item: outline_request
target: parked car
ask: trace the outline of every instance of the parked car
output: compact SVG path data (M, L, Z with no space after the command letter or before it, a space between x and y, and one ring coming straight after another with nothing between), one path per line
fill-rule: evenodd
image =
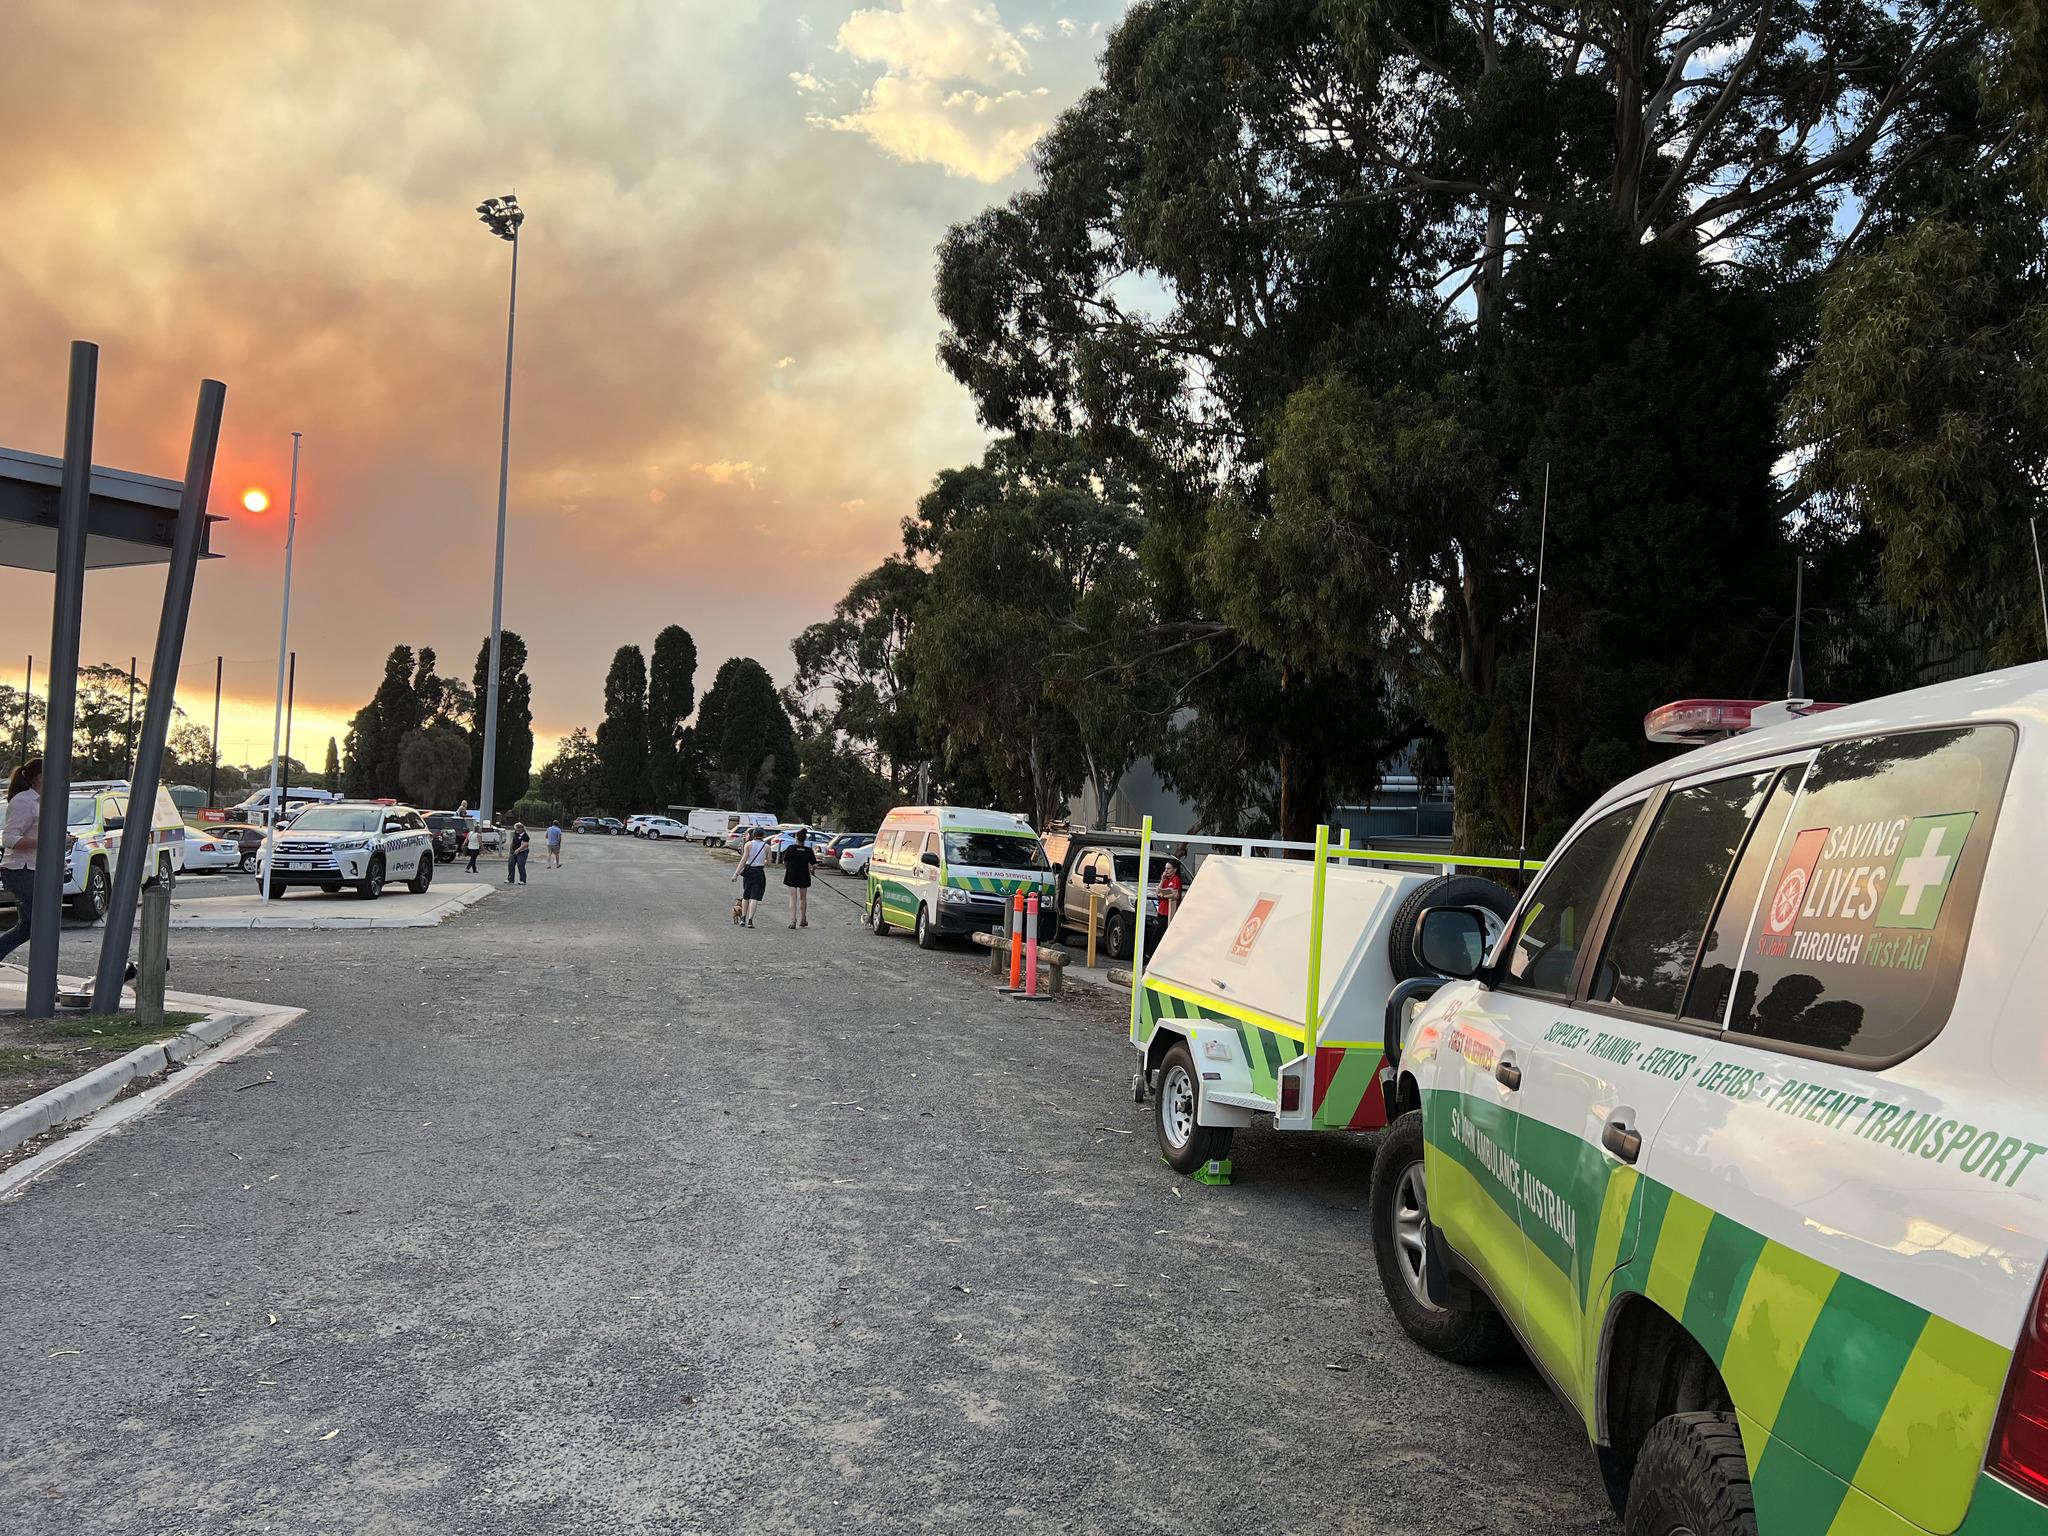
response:
M266 829L259 825L243 822L227 822L208 825L203 830L217 837L234 841L238 851L238 866L246 872L253 870L264 839L267 835Z
M364 899L379 898L388 880L403 879L414 893L423 893L431 886L436 862L432 835L420 813L409 807L383 803L343 802L310 807L290 826L273 837L268 867L269 895L277 899L292 885L315 885L332 894L351 884Z
M188 872L208 872L239 868L242 856L239 838L216 827L196 827L187 825L184 835L184 869Z
M640 836L652 840L662 840L669 839L688 840L690 836L689 830L684 824L665 816L649 816L641 818Z
M838 856L837 865L842 872L851 875L865 875L869 869L876 842L874 835L865 835L865 840L853 843L845 847Z
M572 833L594 835L604 834L605 829L600 818L593 816L579 816L574 819L569 828Z
M779 828L769 836L769 857L776 862L780 862L783 856L793 844L796 832L800 830L806 832L806 843L815 850L831 840L832 835L829 830L793 824Z
M126 785L117 781L115 786L71 792L67 808L66 881L64 888L67 911L74 917L95 922L104 916L111 898L112 879L120 846L127 833L128 793ZM156 878L171 884L184 863L185 825L167 791L159 787L150 826L144 832L155 853L150 868Z
M846 852L857 847L871 847L874 840L874 834L862 833L842 833L833 836L819 852L819 862L821 866L837 870L842 869L841 859Z
M1002 811L956 807L897 807L885 816L868 870L868 923L874 933L886 934L893 923L912 928L921 948L935 948L940 936L1001 927L1008 902L1016 891L1034 892L1049 900L1053 891L1052 874L1036 834L1025 818Z
M1411 1020L1389 1009L1394 1069L1382 1078L1395 1115L1373 1159L1369 1224L1388 1307L1414 1341L1457 1362L1476 1361L1517 1337L1583 1423L1635 1533L2048 1530L2048 1265L2048 1059L2040 1045L2048 972L2048 664L2032 664L1827 711L1698 700L1652 712L1653 736L1669 741L1710 707L1757 727L1653 766L1600 796L1551 857L1495 943L1483 946L1474 917L1450 905L1423 916L1415 946L1443 981Z
M1098 937L1105 954L1118 962L1131 958L1138 907L1144 909L1147 947L1155 945L1170 921L1159 909L1162 879L1171 869L1183 890L1188 882L1187 871L1178 859L1155 852L1150 859L1144 898L1140 901L1137 889L1141 851L1136 847L1091 840L1076 842L1069 851L1069 863L1060 873L1058 905L1061 927L1083 935L1087 931L1091 895L1095 898Z
M623 835L625 830L623 822L615 818L605 817L599 819L599 824L605 833L609 835Z
M652 818L647 812L627 817L623 824L625 832L636 837L644 834L645 823Z
M435 856L441 862L450 862L459 857L468 831L473 824L469 817L453 812L431 811L424 813L423 818L433 838Z

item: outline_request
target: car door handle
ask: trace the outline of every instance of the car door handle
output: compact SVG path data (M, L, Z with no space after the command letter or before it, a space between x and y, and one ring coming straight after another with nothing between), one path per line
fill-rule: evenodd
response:
M1522 1070L1510 1060L1503 1059L1497 1063L1494 1073L1496 1080L1511 1091L1518 1091L1522 1082Z
M1639 1133L1629 1127L1626 1122L1618 1119L1610 1119L1605 1124L1602 1134L1602 1146L1624 1163L1634 1164L1638 1160L1642 1145L1642 1139Z

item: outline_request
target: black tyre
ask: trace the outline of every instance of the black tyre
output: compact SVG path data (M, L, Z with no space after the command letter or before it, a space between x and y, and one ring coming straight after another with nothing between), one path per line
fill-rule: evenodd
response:
M1423 1157L1423 1126L1420 1111L1408 1111L1387 1128L1374 1157L1369 1204L1375 1258L1388 1303L1408 1337L1435 1354L1459 1364L1479 1364L1499 1358L1512 1346L1512 1335L1504 1319L1482 1300L1461 1308L1438 1306L1425 1293L1422 1262L1430 1234Z
M873 933L879 936L885 936L891 931L884 915L881 894L878 890L871 899L868 917L868 926Z
M1624 1536L1756 1536L1758 1528L1752 1491L1738 1423L1732 1414L1692 1412L1672 1415L1655 1424L1646 1438L1632 1476L1623 1523Z
M281 900L285 895L286 887L283 882L273 880L269 886L269 900Z
M1119 961L1127 960L1131 957L1133 928L1129 914L1119 911L1110 913L1104 925L1103 946L1108 958Z
M1163 1157L1179 1173L1193 1173L1212 1160L1228 1157L1234 1134L1232 1128L1202 1127L1198 1122L1201 1079L1186 1041L1178 1041L1166 1052L1160 1067L1160 1085L1156 1098L1155 1126Z
M1414 935L1424 913L1438 907L1477 907L1492 913L1504 924L1512 915L1518 900L1513 893L1493 881L1478 877L1453 875L1436 877L1413 890L1397 910L1388 933L1389 961L1396 981L1432 974L1414 956Z
M90 861L83 889L76 895L67 899L65 908L72 916L90 922L99 922L105 915L111 900L111 878L105 861L97 860Z
M407 883L409 890L415 894L423 894L428 891L433 881L435 870L435 859L424 855L418 862L415 873Z
M320 889L327 894L337 894L343 889L342 882L338 881L323 882Z
M938 947L939 937L935 924L930 921L928 907L921 903L918 908L915 923L915 936L919 949L932 950Z
M386 881L385 864L382 854L370 858L365 877L357 883L357 890L360 897L367 900L375 900L381 896Z

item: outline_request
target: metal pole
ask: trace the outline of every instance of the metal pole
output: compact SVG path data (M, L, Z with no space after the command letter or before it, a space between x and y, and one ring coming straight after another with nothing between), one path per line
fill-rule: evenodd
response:
M22 714L22 730L19 754L20 760L26 761L29 755L32 736L33 671L34 659L32 653L28 657L25 679Z
M286 794L290 790L292 721L294 706L295 690L296 653L294 649L289 655L287 675L283 758Z
M496 554L489 654L479 814L483 825L495 824L495 759L498 723L502 610L505 558L510 417L511 412L519 241L517 225L513 226L512 263L508 319L496 541Z
M139 658L131 655L131 664L128 676L127 720L124 737L124 751L132 773L135 749L134 730L134 714L136 683L136 671Z
M220 751L219 734L224 657L216 655L216 692L213 719L211 762L209 778L208 805L217 809L217 782Z
M59 493L49 690L44 747L44 775L39 819L37 873L32 902L33 929L27 995L27 1016L32 1019L49 1018L55 1011L62 893L68 859L65 848L78 657L87 544L89 493L96 400L97 345L76 340L71 345L63 475Z
M285 557L276 706L274 711L273 746L269 779L269 803L266 834L259 874L259 902L268 902L270 889L269 874L277 819L281 804L278 781L278 765L286 672L291 584L296 520L296 488L302 433L294 431L288 510L288 525Z
M1544 564L1547 547L1547 516L1550 485L1550 465L1546 462L1539 544L1539 554L1525 744L1525 764L1518 848L1518 871L1526 868L1527 831L1533 756L1533 737L1538 655L1540 651L1541 600L1543 590Z
M207 378L200 385L152 666L152 682L146 696L141 738L133 769L112 894L105 920L93 997L96 1012L119 1009L123 979L145 867L156 868L159 857L154 814L200 551L205 535L205 516L225 398L225 384Z

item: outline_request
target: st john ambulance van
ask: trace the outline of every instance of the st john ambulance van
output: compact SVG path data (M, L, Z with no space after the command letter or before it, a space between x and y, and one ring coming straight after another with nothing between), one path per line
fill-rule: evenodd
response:
M2048 1323L2041 1284L2048 1245L2048 665L2035 665L1826 711L1693 700L1649 722L1664 737L1718 710L1733 734L1615 787L1563 841L1482 964L1440 988L1391 1043L1388 1095L1396 1116L1375 1161L1370 1209L1377 1260L1389 1306L1414 1340L1456 1361L1477 1361L1514 1336L1586 1425L1632 1536L1890 1536L2048 1532ZM1454 956L1483 916L1448 907L1425 916L1417 947Z
M933 948L941 936L1002 927L1005 907L1019 890L1041 897L1043 934L1056 934L1053 906L1055 875L1027 818L1000 811L941 806L896 808L887 814L877 835L868 870L868 922L873 932L886 935L892 925L911 928L922 948Z

